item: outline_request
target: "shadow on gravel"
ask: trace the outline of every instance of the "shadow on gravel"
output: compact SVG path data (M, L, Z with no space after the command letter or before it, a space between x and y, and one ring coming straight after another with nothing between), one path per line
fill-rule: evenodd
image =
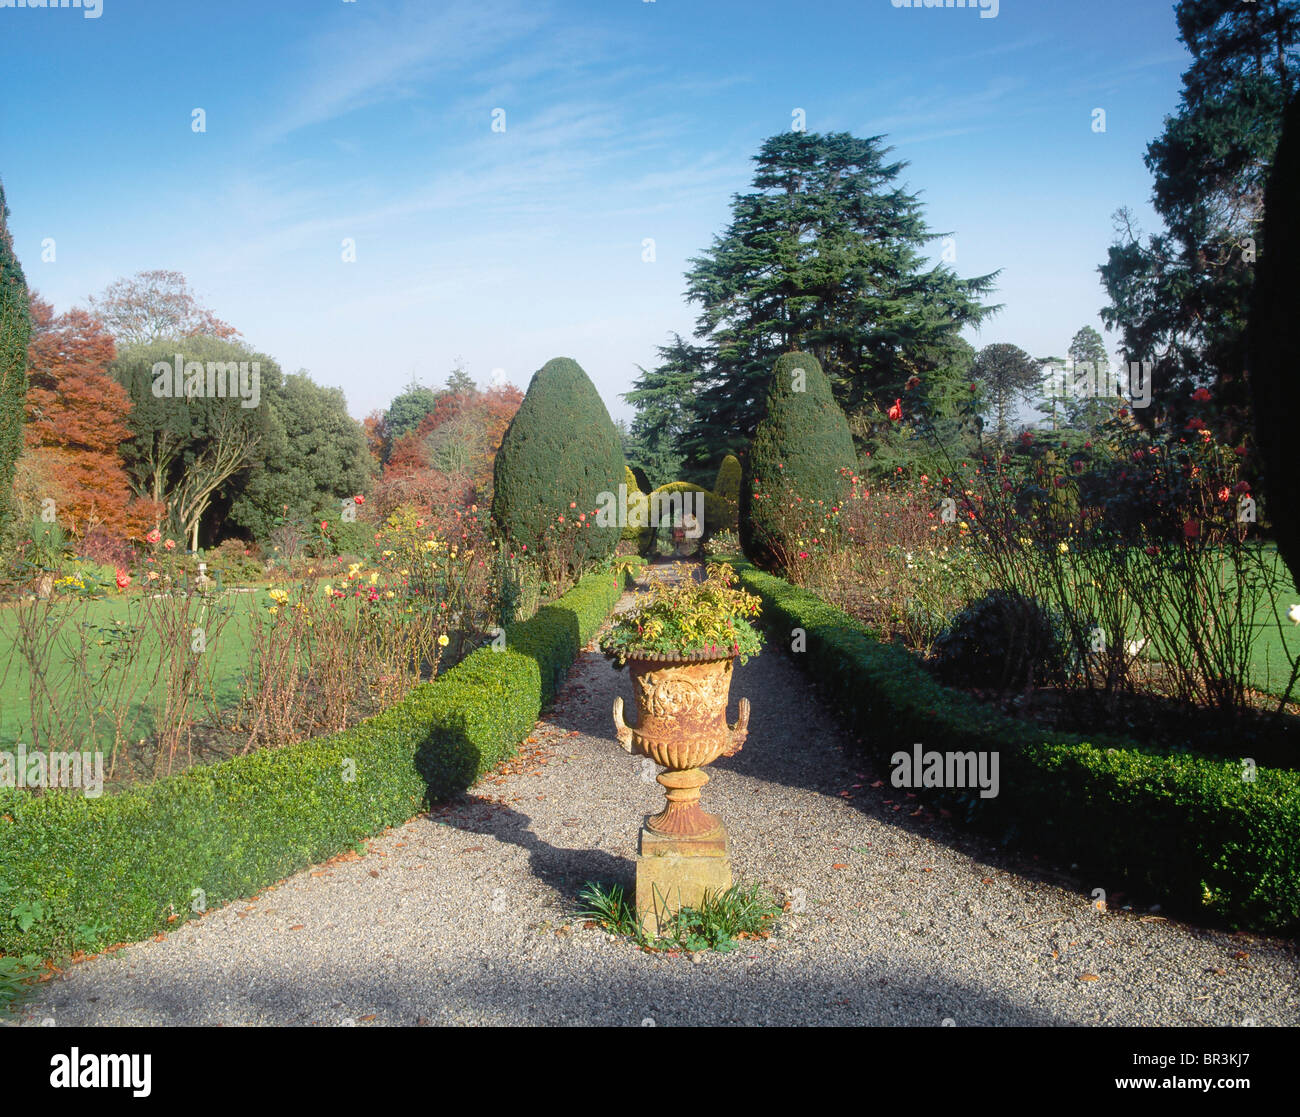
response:
M532 821L529 816L497 803L468 796L430 818L457 829L519 846L529 854L531 874L561 894L568 901L576 903L583 886L594 881L622 885L626 891L635 889L635 865L631 860L594 849L573 849L554 846L540 839L529 827Z
M710 1026L944 1026L1064 1026L1124 1022L1124 1005L1094 1006L1083 1019L1069 1020L983 987L946 981L936 973L904 970L888 962L846 963L841 971L829 976L823 967L771 968L777 957L750 966L742 954L715 957L697 968L684 956L645 956L629 947L574 945L558 958L494 958L482 964L424 970L409 962L397 973L390 969L324 968L290 975L255 958L242 971L238 987L212 974L192 973L180 984L122 984L94 1005L95 1013L127 1012L137 1019L155 1016L179 1025L270 1023L281 1025L398 1025L435 1024L645 1026ZM41 1012L69 1025L80 1017L82 986L55 988Z

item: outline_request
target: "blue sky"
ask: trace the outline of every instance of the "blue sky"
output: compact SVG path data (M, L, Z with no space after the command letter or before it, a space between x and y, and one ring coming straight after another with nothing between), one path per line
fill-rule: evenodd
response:
M674 330L689 336L697 311L683 299L686 264L726 226L732 194L748 190L758 146L805 110L807 130L887 135L933 230L954 233L960 275L1003 271L993 300L1006 306L971 342L1012 341L1036 356L1060 353L1106 301L1096 271L1112 238L1112 211L1127 204L1154 230L1143 151L1175 107L1188 56L1177 40L1171 0L999 0L995 19L969 9L895 9L890 0L788 4L730 0L483 1L406 3L399 0L235 0L218 5L102 0L102 13L0 7L0 164L16 247L32 286L63 311L120 277L153 267L183 271L206 303L288 371L306 368L319 383L342 387L355 417L384 406L410 379L441 384L458 357L481 383L498 369L521 388L549 357L572 356L589 372L615 418L632 415L619 396ZM55 238L56 261L41 262L42 239ZM206 112L206 133L192 131L193 109ZM1106 110L1106 132L1093 131L1093 109ZM355 241L356 262L343 262L343 238ZM492 131L494 109L505 109L505 131ZM654 238L655 262L643 261L643 240Z

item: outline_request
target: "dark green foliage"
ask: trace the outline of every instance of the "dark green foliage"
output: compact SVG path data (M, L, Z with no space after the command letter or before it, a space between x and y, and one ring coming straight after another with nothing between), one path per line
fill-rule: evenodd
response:
M13 516L12 493L16 462L22 451L27 387L27 353L30 334L29 294L22 268L14 252L8 221L9 214L2 185L0 185L0 528L4 527Z
M1120 210L1117 237L1100 271L1110 302L1101 312L1106 327L1121 330L1127 361L1154 361L1152 406L1136 410L1133 417L1153 430L1158 423L1181 429L1191 414L1194 388L1208 387L1216 398L1210 426L1221 440L1236 444L1250 426L1246 365L1246 315L1254 279L1265 176L1275 154L1286 106L1300 85L1300 0L1268 0L1268 4L1221 0L1179 0L1175 10L1180 39L1192 54L1177 112L1165 118L1164 132L1148 146L1145 163L1153 178L1153 204L1164 228L1144 239L1127 211Z
M228 495L250 481L248 475L286 452L284 420L273 399L283 392L284 378L276 361L237 342L198 334L181 339L139 344L120 350L109 371L127 390L133 405L125 420L133 435L119 449L134 493L169 504L174 527L189 545L188 527L196 514L200 520L201 542L213 540L218 521L228 511ZM155 396L155 364L172 365L177 354L186 361L248 363L247 402L235 393L210 397L205 394L193 397ZM217 489L208 493L204 487L227 455L227 448L244 445L236 471L223 477ZM254 363L258 373L256 393L251 378ZM243 406L256 398L256 406Z
M1208 912L1234 925L1283 931L1300 926L1300 773L1260 766L1255 782L1244 781L1239 758L1216 760L1184 752L1152 750L1126 738L1085 738L1020 722L932 678L905 649L881 642L854 619L810 593L743 563L736 565L743 587L763 598L765 624L784 641L797 628L805 634L806 649L794 659L822 687L828 703L883 767L895 753L922 741L927 749L999 752L1000 795L984 800L975 788L917 791L988 831L1042 854L1078 863L1094 880L1117 881L1191 915Z
M790 541L785 538L782 510L787 493L809 502L834 501L844 480L840 469L856 470L856 454L846 418L833 398L829 384L817 360L806 353L787 353L777 359L768 387L766 413L756 429L747 459L741 491L740 522L741 540L747 554L756 561L768 565Z
M983 387L982 397L993 420L994 434L998 442L1005 443L1010 433L1010 426L1018 405L1039 385L1039 365L1025 351L1014 345L1006 343L997 343L984 347L975 358L970 373L972 380Z
M938 676L949 684L1010 690L1059 678L1064 664L1063 643L1058 624L1038 602L1011 591L995 588L962 609L936 640L933 649L933 666Z
M1294 579L1300 581L1300 444L1291 428L1300 408L1300 386L1290 341L1300 309L1300 288L1295 273L1300 255L1300 224L1295 211L1300 192L1300 96L1287 110L1285 128L1267 191L1262 246L1250 322L1251 370L1254 428L1264 467L1264 485L1268 511L1279 550Z
M229 520L248 529L257 539L265 539L279 519L302 519L310 516L318 529L320 520L329 522L331 535L366 526L342 521L345 499L368 492L371 482L371 460L362 426L349 415L342 389L321 387L302 372L285 376L282 388L265 394L261 405L268 409L268 428L265 442L258 448L259 466L241 475L229 489ZM355 553L356 547L348 546L341 549ZM216 508L221 512L225 502L219 501Z
M624 589L624 580L609 572L591 575L529 621L506 627L506 649L480 648L433 683L419 686L403 701L347 731L279 749L263 750L99 799L0 788L0 881L9 886L0 916L0 955L34 953L49 957L69 950L77 927L99 923L102 928L89 949L169 930L168 915L191 916L194 889L201 888L209 908L243 897L413 817L429 802L458 794L515 750L531 729L581 647L592 637ZM24 934L8 914L14 903L42 904L47 914ZM344 779L346 760L354 764L355 780Z
M890 160L883 138L787 131L766 139L757 157L752 192L734 197L731 223L687 273L687 297L702 308L695 331L700 347L677 347L663 368L690 386L691 406L686 430L676 446L688 459L680 475L710 483L692 472L714 461L718 449L740 454L762 415L765 385L773 360L783 352L802 350L818 356L845 411L855 415L874 412L882 399L887 407L911 377L944 376L961 344L962 328L978 324L995 309L977 301L992 288L994 275L962 280L945 264L931 266L926 259L937 236L925 224L919 199L898 181L906 163Z
M495 460L492 518L510 541L528 545L530 553L539 553L546 531L563 514L568 522L580 512L592 516L601 493L616 493L625 478L625 464L618 434L596 389L581 367L570 358L555 358L535 374L519 409L506 431ZM575 558L580 562L601 560L614 552L622 529L616 525L584 528Z
M645 470L638 466L628 466L635 480L638 491L647 494L652 491L654 487L650 482L647 474Z
M694 419L694 402L698 387L699 371L706 359L705 350L690 344L674 333L672 344L658 348L660 364L651 371L638 366L639 375L632 390L622 396L637 409L629 433L626 455L644 466L644 492L682 477L684 464L683 441Z

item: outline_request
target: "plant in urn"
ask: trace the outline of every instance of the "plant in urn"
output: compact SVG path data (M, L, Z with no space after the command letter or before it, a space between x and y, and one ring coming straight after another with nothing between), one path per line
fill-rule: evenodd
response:
M617 738L627 752L647 757L665 769L656 779L666 789L666 809L646 820L641 842L642 861L638 865L638 906L646 911L650 886L657 891L666 867L656 864L654 881L643 881L645 855L672 853L679 857L714 858L702 875L706 883L724 887L731 882L725 832L718 818L700 808L700 791L709 778L701 769L721 756L735 755L747 737L749 701L741 699L737 725L728 727L726 713L734 662L759 651L763 638L749 621L759 613L760 599L738 588L734 571L726 564L711 565L705 578L697 580L679 566L674 580L652 571L643 602L620 617L601 641L601 648L619 667L628 666L637 708L636 725L625 723L623 697L616 698L613 710ZM676 891L681 903L670 900L669 907L698 902L703 886L694 887L677 872L667 884Z

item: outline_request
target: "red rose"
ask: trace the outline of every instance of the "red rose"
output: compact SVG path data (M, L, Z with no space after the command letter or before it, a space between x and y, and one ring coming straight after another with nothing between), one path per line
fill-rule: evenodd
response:
M901 402L901 398L896 398L895 403L888 409L888 418L892 421L897 421L901 419L902 415Z
M1206 388L1198 388L1192 395L1192 400L1199 402L1209 402L1212 398L1211 394Z

